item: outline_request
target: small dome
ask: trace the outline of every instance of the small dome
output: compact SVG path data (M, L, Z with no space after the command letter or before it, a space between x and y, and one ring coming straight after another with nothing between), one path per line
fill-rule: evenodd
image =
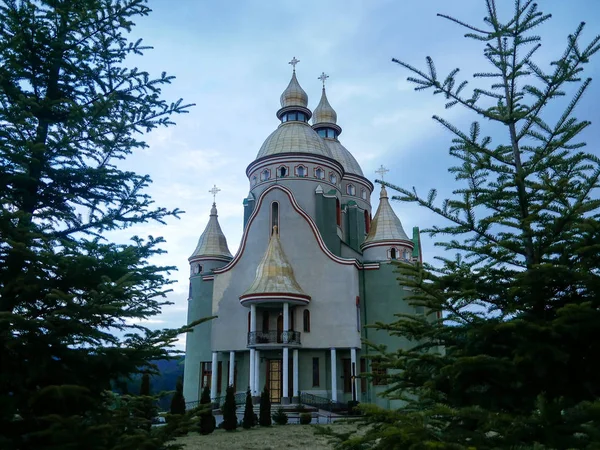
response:
M289 153L308 153L333 158L331 151L324 141L307 123L296 121L282 123L265 141L261 147L257 155L257 159L270 155Z
M328 147L331 152L333 158L340 163L343 167L346 173L348 173L364 177L363 171L358 163L354 157L339 141L331 139L324 139L324 141Z
M313 112L313 116L312 120L314 126L320 123L335 124L337 123L337 114L328 101L325 90L323 87L321 99L318 105Z
M233 258L228 248L226 237L223 233L218 220L217 208L215 203L213 203L208 224L199 239L195 250L189 260L196 257L220 257Z
M282 108L293 106L298 106L306 108L308 104L308 96L304 90L302 89L297 80L295 70L287 87L281 95L280 99L280 103Z
M407 241L413 245L404 230L400 220L393 210L388 199L388 195L384 185L382 186L380 196L380 202L376 213L371 223L371 229L361 247L364 247L369 244L384 241Z

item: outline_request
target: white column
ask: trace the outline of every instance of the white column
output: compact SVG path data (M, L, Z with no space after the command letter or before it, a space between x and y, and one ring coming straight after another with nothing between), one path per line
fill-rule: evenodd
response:
M357 355L356 348L351 348L351 371L353 367L355 371L350 374L356 376L359 374L359 368L357 364ZM360 389L359 379L358 378L354 378L354 384L355 398L358 402L360 394L359 388Z
M331 347L331 384L332 400L337 402L337 366L336 349Z
M260 385L260 353L257 349L255 352L255 362L254 367L255 371L254 376L255 388L256 396L259 396L262 391L262 387Z
M294 349L293 352L293 388L292 397L300 396L299 395L299 362L298 364L299 357L299 353L298 349Z
M289 350L287 346L283 348L283 368L282 379L282 397L286 400L289 396L289 388L288 384L289 376ZM289 305L286 301L283 305L283 331L285 335L289 329ZM287 335L285 340L283 338L284 345L286 345Z
M234 351L230 351L229 370L228 386L232 386L234 385L235 365L235 353Z
M249 375L249 386L251 393L251 395L255 396L256 395L255 386L255 382L254 378L255 372L254 368L255 362L255 349L250 349L250 354Z
M216 352L212 352L211 378L211 391L210 395L213 402L216 398L217 392L217 367L218 361L217 363L218 353Z
M249 387L252 395L254 396L258 395L256 392L255 370L256 358L256 352L254 348L250 348L250 356L249 379ZM256 307L253 303L250 308L250 331L255 333L256 329Z

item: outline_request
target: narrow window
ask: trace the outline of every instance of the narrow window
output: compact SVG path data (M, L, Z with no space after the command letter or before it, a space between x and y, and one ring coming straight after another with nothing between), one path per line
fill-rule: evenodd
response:
M282 178L286 176L287 174L287 170L285 166L281 166L279 169L279 177Z
M357 331L360 332L361 330L361 326L360 307L360 299L357 295L356 300L356 319Z
M251 181L252 186L255 186L257 183L257 177L255 176L252 177L252 183Z
M319 377L319 358L317 357L313 357L312 366L312 386L317 388L320 384Z
M394 249L393 247L390 251L390 257L392 260L396 260L397 259L397 255L395 247Z
M297 166L296 169L296 175L299 177L306 177L307 175L307 168L304 166Z
M290 319L289 324L290 322L290 327L291 331L294 331L295 329L295 307L291 307L293 308L290 308Z
M368 234L370 231L370 227L371 223L368 211L366 209L364 212L365 229L365 233Z
M210 362L202 362L201 365L201 388L207 387L210 388L211 386L212 367L212 363Z
M323 169L322 169L319 167L315 169L315 177L319 179L324 179L325 174Z
M403 252L403 259L407 261L409 261L409 252L405 249Z
M304 332L310 332L310 311L307 309L305 309L303 313L303 328Z
M356 193L356 189L354 185L350 184L348 184L346 190L347 190L347 194L350 195L354 196Z
M263 320L262 325L262 330L265 334L266 333L269 331L269 312L267 311L263 311L262 316Z
M365 189L361 189L361 198L364 200L368 199L367 198L367 193Z
M322 129L318 130L319 137L320 136L324 138L327 137L327 133L326 129Z
M249 334L251 331L251 312L248 312L247 324L248 332Z
M271 176L271 173L269 169L266 169L261 172L261 180L264 181L269 180Z
M283 315L281 312L278 316L277 321L277 342L279 343L283 343Z
M338 226L341 226L341 208L340 204L339 199L336 198L336 221Z
M331 173L330 174L330 181L332 184L336 184L337 182L337 176L335 174Z
M270 205L272 206L271 213L271 233L273 233L273 230L276 225L279 229L279 213L278 202L274 202Z
M217 393L220 394L222 390L221 391L222 383L222 361L218 361L217 370L217 381L216 379L217 385Z

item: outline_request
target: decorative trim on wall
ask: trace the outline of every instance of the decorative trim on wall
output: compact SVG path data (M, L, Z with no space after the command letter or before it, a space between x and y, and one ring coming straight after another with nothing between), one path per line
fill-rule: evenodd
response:
M371 242L361 245L363 251L368 248L377 247L386 247L395 246L401 244L411 248L412 249L414 248L414 244L412 241L404 240L388 240L382 241Z

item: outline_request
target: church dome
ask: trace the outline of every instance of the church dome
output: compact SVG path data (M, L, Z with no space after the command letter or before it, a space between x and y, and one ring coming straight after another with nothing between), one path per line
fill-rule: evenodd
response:
M282 124L267 138L261 147L257 155L257 159L267 156L272 155L288 153L306 153L333 158L331 151L324 141L309 125L304 122L296 121L290 121Z
M352 154L337 140L331 139L323 139L331 152L333 158L340 163L343 167L345 172L347 173L364 177L363 172L359 164Z
M414 245L405 232L401 222L393 210L389 202L386 188L382 184L380 196L380 202L376 213L372 220L370 230L365 240L361 245L363 249L368 246L379 242L400 241L409 243L411 247Z
M226 237L223 233L218 220L217 208L215 203L213 203L208 224L199 239L196 248L190 258L190 260L197 257L218 257L233 258L228 248Z
M303 90L298 81L294 70L292 77L287 87L281 95L280 100L281 107L284 108L295 106L306 108L308 104L308 97L307 93Z
M337 124L337 115L336 111L332 108L328 100L326 95L325 88L323 87L321 99L318 105L313 112L313 119L312 117L313 126L320 123L333 124Z

